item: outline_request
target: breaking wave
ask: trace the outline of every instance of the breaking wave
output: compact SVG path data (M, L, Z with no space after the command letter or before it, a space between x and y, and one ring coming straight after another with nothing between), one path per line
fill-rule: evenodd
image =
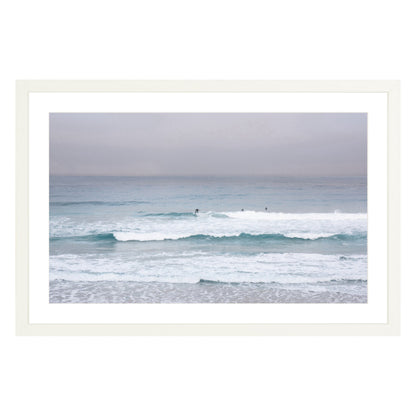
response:
M281 234L255 234L245 233L226 235L196 234L168 234L153 232L155 233L121 232L115 232L111 233L97 234L75 236L55 237L51 237L49 241L55 241L72 239L84 241L131 242L169 241L176 240L188 240L201 241L205 240L214 241L251 241L255 242L266 241L287 241L294 242L298 241L327 240L335 241L339 240L344 241L350 241L365 240L367 237L366 233L346 234L333 234L323 233L319 234L309 233L291 233L287 235Z

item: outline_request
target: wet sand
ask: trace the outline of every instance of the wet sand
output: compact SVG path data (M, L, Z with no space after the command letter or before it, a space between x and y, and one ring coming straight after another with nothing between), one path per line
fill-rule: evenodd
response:
M366 285L357 288L357 292L351 295L351 286L346 284L344 293L342 285L336 285L332 288L327 286L310 289L306 287L289 289L278 284L258 283L221 284L217 283L201 283L196 284L182 283L151 283L111 281L80 281L52 280L50 284L49 299L50 303L94 303L98 304L107 303L164 303L168 304L173 303L367 303Z

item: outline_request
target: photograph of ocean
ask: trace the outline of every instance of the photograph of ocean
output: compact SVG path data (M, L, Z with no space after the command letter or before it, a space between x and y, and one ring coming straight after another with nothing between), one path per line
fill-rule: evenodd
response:
M194 113L49 113L50 175L49 220L49 300L53 303L367 303L367 113Z
M50 303L367 303L367 185L365 176L331 177L233 176L52 176L50 180L50 297Z

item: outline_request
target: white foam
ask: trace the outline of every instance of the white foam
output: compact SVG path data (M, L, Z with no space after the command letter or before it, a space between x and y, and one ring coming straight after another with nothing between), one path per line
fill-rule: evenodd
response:
M171 239L177 239L199 234L218 237L225 236L237 236L242 233L255 235L268 234L280 234L291 237L314 239L339 234L346 234L365 233L367 229L367 214L359 213L355 214L337 213L308 213L304 214L245 211L236 211L234 212L214 212L202 213L197 216L181 217L130 217L115 222L102 220L97 220L89 222L64 219L51 219L50 226L50 237L64 237L111 233L120 241L128 241L132 240L145 241Z
M329 233L317 233L299 232L295 232L293 233L289 233L285 234L284 233L285 237L291 238L295 238L311 240L315 240L321 238L325 238L330 237L335 235L337 234Z
M194 234L172 234L168 233L166 234L154 232L155 233L146 233L124 232L115 232L113 234L116 240L123 242L132 241L142 241L140 242L151 241L176 240L191 237L196 235ZM281 234L285 237L302 239L309 240L317 240L315 239L330 237L336 235L332 233L302 233L293 233ZM227 233L227 234L214 233L206 236L215 237L238 237L240 234ZM258 236L262 235L264 234L259 234L251 234L249 235Z
M338 212L330 213L292 213L253 211L235 211L233 212L223 212L219 213L232 218L254 220L280 221L285 220L285 221L297 220L306 221L304 220L313 221L336 221L367 220L367 213L342 213Z
M127 260L121 257L95 256L83 257L65 256L50 256L50 280L63 279L77 281L97 281L101 280L118 281L187 283L198 283L201 279L206 280L234 283L253 282L251 283L274 282L285 284L304 284L320 282L328 282L332 280L367 280L367 257L363 255L348 256L301 253L290 253L286 254L268 253L251 256L233 255L221 255L203 254L198 252L183 256L162 256L158 257L142 255L133 260Z
M176 240L180 238L187 237L187 234L166 234L158 232L143 233L131 232L114 232L113 234L117 241L160 241L169 239Z

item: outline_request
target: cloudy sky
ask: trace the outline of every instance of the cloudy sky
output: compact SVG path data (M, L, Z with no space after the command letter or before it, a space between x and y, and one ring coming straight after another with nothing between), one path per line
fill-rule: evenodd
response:
M50 174L55 175L128 175L136 176L181 175L339 175L365 175L367 170L367 115L363 113L50 113Z

